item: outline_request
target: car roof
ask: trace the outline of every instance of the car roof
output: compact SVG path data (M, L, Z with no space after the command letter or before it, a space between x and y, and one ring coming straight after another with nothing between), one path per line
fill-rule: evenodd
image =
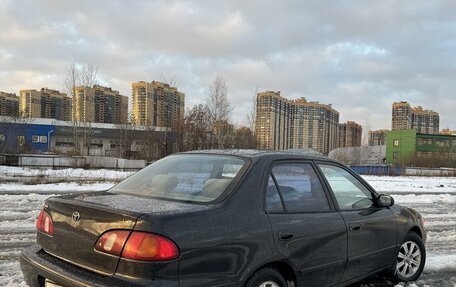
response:
M208 150L199 150L184 152L181 154L206 154L227 155L231 155L249 158L265 158L278 159L282 158L287 159L291 159L295 158L298 159L321 160L336 162L335 160L327 158L327 157L311 149L299 150L286 150L274 151L268 150L246 149L212 149Z

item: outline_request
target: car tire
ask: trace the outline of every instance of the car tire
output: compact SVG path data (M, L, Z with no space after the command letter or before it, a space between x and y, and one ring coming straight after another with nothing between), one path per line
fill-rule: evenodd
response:
M267 267L262 269L261 269L253 274L249 279L245 285L245 287L288 287L286 280L278 270L272 267Z
M418 234L411 232L405 238L398 251L396 255L396 261L391 271L392 275L393 282L405 282L416 281L420 276L423 270L425 264L426 258L426 252L424 244L421 237Z

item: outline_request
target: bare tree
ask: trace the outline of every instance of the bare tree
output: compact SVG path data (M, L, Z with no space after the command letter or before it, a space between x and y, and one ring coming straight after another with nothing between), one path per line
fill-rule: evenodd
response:
M209 136L211 132L211 128L208 111L205 105L200 104L194 106L187 111L184 122L185 130L183 142L184 150L194 150L205 149L209 147Z
M333 159L337 160L345 164L349 164L351 158L349 150L346 148L338 148L330 152L328 156Z
M174 87L177 88L177 84L178 84L176 76L164 77L166 76L161 75L160 78L160 82L164 83L170 86L170 87Z
M256 147L256 145L254 135L252 131L249 127L240 127L235 129L234 133L233 148L242 149L252 149Z
M246 116L247 117L247 121L248 127L254 134L255 130L256 122L257 104L257 98L258 88L256 88L254 96L252 98L251 106Z
M228 90L226 83L223 77L218 74L212 83L209 88L209 95L206 102L207 110L209 117L209 122L211 127L213 128L215 123L224 121L228 122L230 115L233 110L233 107L230 103L227 96ZM217 138L211 133L210 138L211 148L217 147L224 144L218 141L222 140Z
M83 154L90 154L90 147L92 135L91 124L84 121L81 122L81 117L80 112L83 107L82 105L83 101L87 100L85 92L83 100L76 93L76 88L82 86L85 88L93 86L97 83L98 72L98 68L92 64L89 64L84 66L80 66L73 62L68 71L64 84L65 91L72 97L72 116L73 130L74 154L81 154L81 150Z
M364 146L368 146L369 144L369 132L371 129L371 124L369 118L369 117L365 119L364 120L362 126L362 136L361 145Z
M74 122L77 117L76 113L77 109L76 90L77 85L79 85L80 81L80 77L79 79L80 74L78 69L75 63L73 63L68 70L66 78L65 77L64 88L65 92L72 98L72 121Z
M82 67L80 71L81 75L80 77L81 79L81 83L83 86L90 87L98 83L98 78L97 80L98 74L98 67L97 67L92 64L88 64L88 65Z
M207 106L211 122L212 123L219 120L228 120L233 109L233 107L230 103L227 96L228 90L226 83L223 77L218 75L211 84L209 88L209 96L207 100Z

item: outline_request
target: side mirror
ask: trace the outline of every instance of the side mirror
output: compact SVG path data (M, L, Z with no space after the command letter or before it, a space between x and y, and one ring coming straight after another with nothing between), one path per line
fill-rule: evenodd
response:
M394 205L394 201L393 197L392 197L388 195L382 194L378 196L377 201L379 206L384 207L392 207L390 206Z

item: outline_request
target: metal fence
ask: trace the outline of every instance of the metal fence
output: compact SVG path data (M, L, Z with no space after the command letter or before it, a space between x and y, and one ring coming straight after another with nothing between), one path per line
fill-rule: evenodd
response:
M456 169L452 168L431 168L411 167L407 167L387 165L379 165L375 166L350 166L353 170L359 174L366 175L392 176L399 176L403 175L408 176L456 176Z

